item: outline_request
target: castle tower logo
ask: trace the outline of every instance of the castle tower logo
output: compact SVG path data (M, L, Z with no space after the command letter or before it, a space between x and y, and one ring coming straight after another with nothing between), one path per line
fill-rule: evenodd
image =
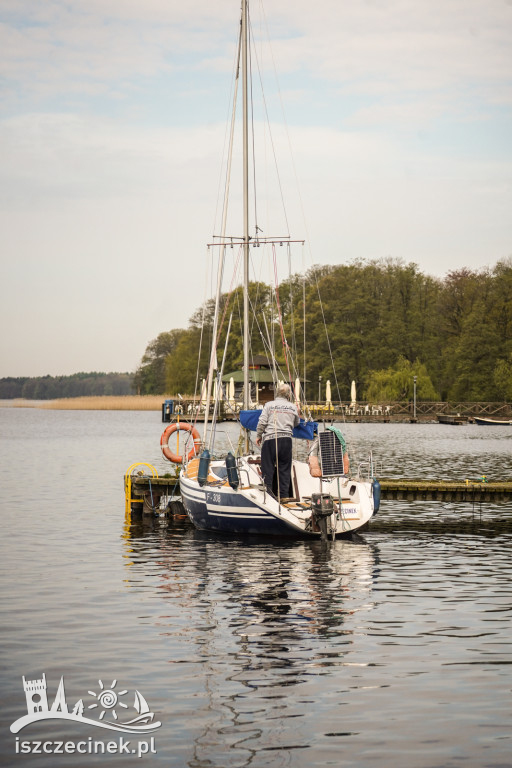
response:
M28 713L47 712L48 710L47 697L46 688L47 690L45 674L43 672L43 678L40 680L26 681L23 675L23 684L26 697L27 707Z
M133 710L137 713L135 717L129 714L130 707L127 689L117 690L117 680L113 680L109 687L105 687L102 680L98 680L98 688L86 692L94 700L85 707L83 699L79 699L70 713L67 703L63 676L60 680L53 704L49 708L46 677L44 672L41 679L29 680L22 678L28 713L15 721L10 727L11 733L17 733L31 723L52 719L69 720L106 729L135 734L146 734L154 732L161 726L161 722L154 720L154 713L151 712L146 700L138 690L134 692ZM86 715L97 715L98 719ZM124 720L125 715L131 719Z

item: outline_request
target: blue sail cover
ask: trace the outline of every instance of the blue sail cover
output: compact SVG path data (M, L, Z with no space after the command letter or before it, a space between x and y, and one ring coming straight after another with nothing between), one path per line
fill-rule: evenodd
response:
M318 430L318 423L311 421L307 422L301 419L299 425L293 429L293 437L301 439L312 440L314 439L314 432ZM239 415L241 424L243 427L252 431L256 431L259 419L262 412L261 410L242 410Z

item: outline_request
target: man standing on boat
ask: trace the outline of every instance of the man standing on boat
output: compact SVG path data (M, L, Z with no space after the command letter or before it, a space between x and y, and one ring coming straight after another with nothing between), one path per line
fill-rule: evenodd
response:
M256 444L261 447L261 468L264 482L269 492L274 493L273 484L274 474L277 473L277 496L280 498L289 497L292 460L292 436L293 428L299 424L300 420L298 410L292 399L291 387L287 384L282 384L277 388L276 399L265 404L258 422Z

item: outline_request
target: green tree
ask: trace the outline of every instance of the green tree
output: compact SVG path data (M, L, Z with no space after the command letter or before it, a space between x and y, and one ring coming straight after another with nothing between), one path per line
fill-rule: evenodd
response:
M209 300L192 315L188 329L183 331L178 344L166 360L166 388L168 392L186 394L198 394L202 379L207 379L212 341L215 304L214 300ZM224 367L225 373L240 368L243 358L243 290L239 287L229 294L225 293L220 298L217 349L217 364L221 366L230 316L232 319L229 339ZM276 317L275 298L270 287L258 282L251 282L249 286L249 298L250 312L249 333L250 355L266 354L269 342L266 336L275 333Z
M420 273L416 265L407 265L395 260L361 262L315 271L307 275L306 316L306 366L310 382L316 382L319 376L332 379L335 370L341 399L348 399L352 380L356 381L360 389L365 387L370 371L384 369L400 357L424 360L427 366L435 368L438 355L436 323L439 282ZM297 316L296 325L303 332L303 320ZM299 354L300 361L299 369L303 369L303 357Z
M507 360L502 358L497 361L493 374L494 383L500 400L511 401L512 399L512 355L510 355Z
M449 274L445 285L444 302L445 308L451 304L451 312L441 312L446 324L439 329L446 335L443 355L445 363L445 379L448 383L447 398L474 401L496 400L500 398L495 376L497 362L512 353L512 264L510 260L506 262L499 262L493 270L486 269L479 272L464 271Z
M199 328L193 327L182 332L175 348L166 358L166 391L175 394L189 395L198 394L198 389L201 385L200 376L205 377L208 365L208 347L201 343L201 332ZM199 361L199 374L198 370L198 357L201 345L201 357Z
M416 395L418 400L434 401L440 398L434 387L424 364L417 360L413 363L401 356L395 365L384 370L375 371L370 374L367 387L364 394L366 400L374 402L410 400L414 395L414 376L417 376Z
M470 399L469 395L471 387L472 371L465 357L467 351L462 348L462 340L465 333L471 345L471 340L468 334L468 318L473 312L481 290L481 276L476 272L465 268L461 270L449 272L444 281L438 304L438 331L441 342L440 359L440 373L438 384L442 399Z
M360 261L334 266L315 266L304 275L292 275L278 287L255 282L250 284L250 354L272 354L281 367L279 375L288 376L284 353L290 359L290 376L308 374L307 394L316 399L318 376L334 384L333 399L349 399L351 380L356 381L359 392L370 392L379 380L384 388L389 385L389 371L411 373L406 364L412 366L423 365L416 396L425 399L492 400L503 396L504 363L512 353L512 259L499 262L493 270L474 271L467 269L449 272L443 281L424 274L415 265L392 259L375 261ZM195 312L186 331L175 331L178 341L171 351L163 354L167 391L189 394L195 390L199 362L199 381L207 376L213 323L214 301L209 301ZM229 316L233 318L224 372L239 368L243 357L242 346L243 295L238 287L232 293L221 296L217 362L221 362ZM146 391L154 391L155 359L161 356L149 347L138 380L147 372ZM405 389L396 378L390 385L397 396Z
M12 398L39 399L43 400L94 395L127 395L133 391L133 375L128 373L101 373L95 372L87 373L81 372L67 376L49 376L13 379L12 378L0 379L0 398Z
M178 345L185 331L181 329L175 329L170 331L161 333L153 340L149 343L143 356L140 365L136 371L134 381L138 394L164 394L166 391L166 361L168 356L174 352Z

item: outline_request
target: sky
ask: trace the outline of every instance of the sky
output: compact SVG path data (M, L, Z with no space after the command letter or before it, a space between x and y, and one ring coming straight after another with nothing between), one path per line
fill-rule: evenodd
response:
M218 232L218 202L239 21L238 0L4 0L0 5L0 154L1 376L65 375L81 371L135 371L148 343L163 331L184 327L205 298L207 245ZM422 272L440 278L463 267L480 271L512 256L512 0L265 0L253 0L251 14L255 40L268 35L272 44L257 46L261 76L273 83L267 104L275 144L266 143L265 152L286 155L280 184L292 187L290 221L308 240L308 265L391 258L415 263Z

